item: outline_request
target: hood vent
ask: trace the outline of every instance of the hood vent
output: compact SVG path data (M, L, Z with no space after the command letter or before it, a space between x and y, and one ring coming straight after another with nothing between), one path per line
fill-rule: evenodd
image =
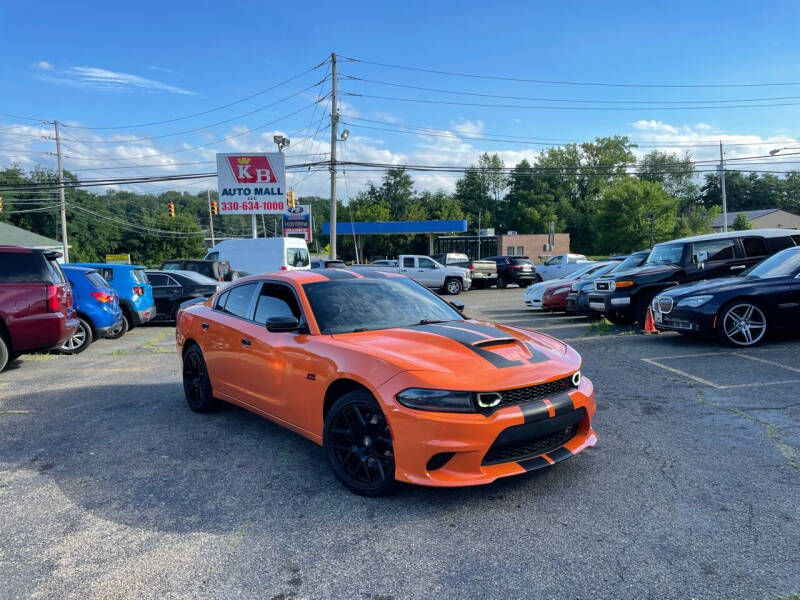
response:
M518 341L517 339L510 337L506 338L499 338L481 341L475 343L471 345L479 348L486 348L504 345L514 344Z

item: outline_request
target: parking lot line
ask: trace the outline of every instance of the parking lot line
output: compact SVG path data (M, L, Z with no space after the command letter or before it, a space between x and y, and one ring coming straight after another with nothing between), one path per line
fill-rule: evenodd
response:
M800 373L800 368L791 367L777 362L761 358L758 358L750 355L734 352L733 354L740 357L759 362L764 363L783 368L784 369L795 372Z
M702 384L718 389L726 389L726 386L722 386L708 380L698 377L687 372L676 368L667 366L657 362L658 359L643 358L641 360L647 363L677 374ZM690 357L695 355L688 355L682 357ZM675 357L664 357L667 358L677 358ZM707 353L703 355L709 355Z

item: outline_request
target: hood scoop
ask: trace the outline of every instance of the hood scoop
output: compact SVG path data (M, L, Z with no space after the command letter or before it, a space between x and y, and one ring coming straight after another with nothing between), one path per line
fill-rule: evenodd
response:
M505 338L498 338L486 340L479 341L472 344L473 347L484 348L488 348L513 344L517 343L518 341L516 338L509 337Z

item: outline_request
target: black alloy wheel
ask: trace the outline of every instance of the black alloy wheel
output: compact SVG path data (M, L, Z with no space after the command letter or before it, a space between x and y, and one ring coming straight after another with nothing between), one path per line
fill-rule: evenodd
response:
M496 287L499 289L503 289L507 288L508 284L508 282L506 278L506 276L501 274L502 275L498 275L496 283Z
M350 490L358 494L368 496L379 496L388 493L395 485L395 467L393 445L388 423L378 403L370 393L364 390L356 390L341 397L330 410L325 420L323 436L323 441L329 465L337 479Z
M213 396L210 380L208 376L206 364L199 346L193 345L185 352L183 360L183 383L186 400L192 410L196 412L209 412L218 408L219 403Z

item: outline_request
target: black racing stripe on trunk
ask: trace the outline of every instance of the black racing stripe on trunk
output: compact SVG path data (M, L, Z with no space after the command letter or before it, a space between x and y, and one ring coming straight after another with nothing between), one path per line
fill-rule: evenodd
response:
M511 360L487 350L472 345L474 342L484 340L482 336L450 327L441 327L434 324L411 327L411 330L422 331L448 338L461 344L477 354L498 368L505 368L524 365L521 361ZM457 326L460 326L460 321Z
M558 462L570 457L573 455L571 451L562 446L552 451L547 453L547 456L553 460L554 462Z
M311 272L322 276L330 280L346 280L357 279L358 277L353 273L344 269L316 269Z
M532 423L549 418L549 407L542 401L536 401L520 405L520 406L524 419L524 423Z
M549 466L550 464L547 460L542 457L534 457L534 458L523 460L518 462L519 465L527 471L531 471L545 467Z

